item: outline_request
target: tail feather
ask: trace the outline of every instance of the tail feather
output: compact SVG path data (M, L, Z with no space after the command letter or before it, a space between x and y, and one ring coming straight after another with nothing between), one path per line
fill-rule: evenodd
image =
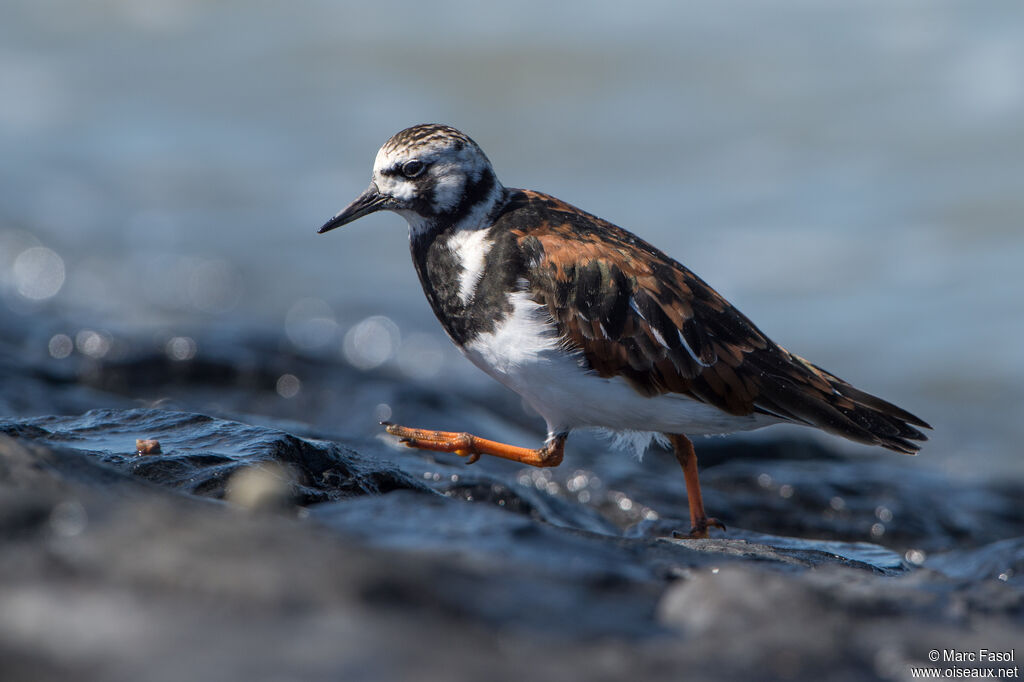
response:
M851 402L855 405L852 410L846 408L851 417L875 436L878 445L904 454L916 454L921 446L911 441L928 441L927 436L916 427L931 429L929 424L915 415L883 399L861 390L825 371L817 368L827 379L832 386L834 392L832 398L833 402L840 402L840 396L846 399L843 403Z
M891 403L859 389L847 383L834 378L833 386L842 394L863 406L891 416L907 424L930 429L930 425L921 419L901 408ZM920 436L921 431L914 431Z
M930 425L915 415L887 401L861 390L820 368L795 356L791 356L797 361L790 368L801 368L814 375L820 390L812 388L813 381L793 381L794 376L784 377L776 375L775 389L770 396L762 395L759 404L766 412L803 424L814 426L857 442L879 446L904 454L915 454L922 448L916 441L928 441L927 436L918 428L931 429ZM799 372L796 377L811 378L806 374ZM826 391L822 379L830 390Z
M836 392L826 399L837 410L859 426L857 433L838 431L839 435L870 444L878 445L903 454L915 454L922 448L916 441L928 441L927 436L915 426L931 428L927 423L907 411L877 397L860 390L840 380L831 381ZM868 438L863 438L863 432L868 432Z

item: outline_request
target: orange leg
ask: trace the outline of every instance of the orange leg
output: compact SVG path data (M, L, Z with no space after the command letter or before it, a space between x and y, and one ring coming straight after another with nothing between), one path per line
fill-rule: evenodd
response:
M386 422L382 422L387 432L400 438L402 443L410 447L429 450L454 453L460 456L468 457L468 463L474 463L483 455L490 455L538 467L554 467L562 462L566 435L559 435L552 438L541 448L535 449L523 448L485 439L466 433L437 431L405 427Z
M698 474L697 459L692 443L687 437L681 434L665 434L669 439L673 447L674 453L683 470L686 484L691 524L689 535L685 536L693 539L708 538L708 527L716 527L726 531L725 525L717 519L707 516L704 507L701 494Z

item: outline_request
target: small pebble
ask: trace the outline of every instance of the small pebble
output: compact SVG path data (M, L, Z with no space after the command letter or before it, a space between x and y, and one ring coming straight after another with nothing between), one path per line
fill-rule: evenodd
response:
M158 440L154 439L136 439L136 449L138 455L153 455L162 454L161 446Z

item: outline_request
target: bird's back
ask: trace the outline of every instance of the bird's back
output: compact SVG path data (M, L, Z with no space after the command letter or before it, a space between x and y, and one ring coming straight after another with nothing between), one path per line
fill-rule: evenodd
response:
M490 233L494 241L516 246L498 266L513 272L531 298L546 309L567 349L580 353L588 369L603 377L623 377L637 393L651 398L675 393L737 416L758 414L820 428L850 439L912 454L927 437L915 427L928 427L925 422L899 407L860 390L771 341L750 320L686 267L631 233L548 195L526 190L510 190Z

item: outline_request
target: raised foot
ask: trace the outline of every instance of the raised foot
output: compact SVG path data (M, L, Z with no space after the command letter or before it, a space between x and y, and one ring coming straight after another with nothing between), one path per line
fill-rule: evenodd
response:
M409 447L434 451L449 452L468 458L467 463L474 463L483 455L490 455L538 467L552 467L562 462L565 436L555 436L544 447L537 449L522 448L482 438L463 432L448 432L406 427L387 422L381 422L387 432L399 438L401 442Z
M467 458L467 464L475 463L483 453L477 451L475 447L475 437L469 433L461 432L446 432L406 427L387 422L381 422L387 432L399 438L401 443L413 448L453 453Z
M705 539L709 538L708 529L714 527L724 531L728 530L722 522L715 518L711 517L707 517L698 519L687 535L677 531L673 531L672 538L689 539Z

